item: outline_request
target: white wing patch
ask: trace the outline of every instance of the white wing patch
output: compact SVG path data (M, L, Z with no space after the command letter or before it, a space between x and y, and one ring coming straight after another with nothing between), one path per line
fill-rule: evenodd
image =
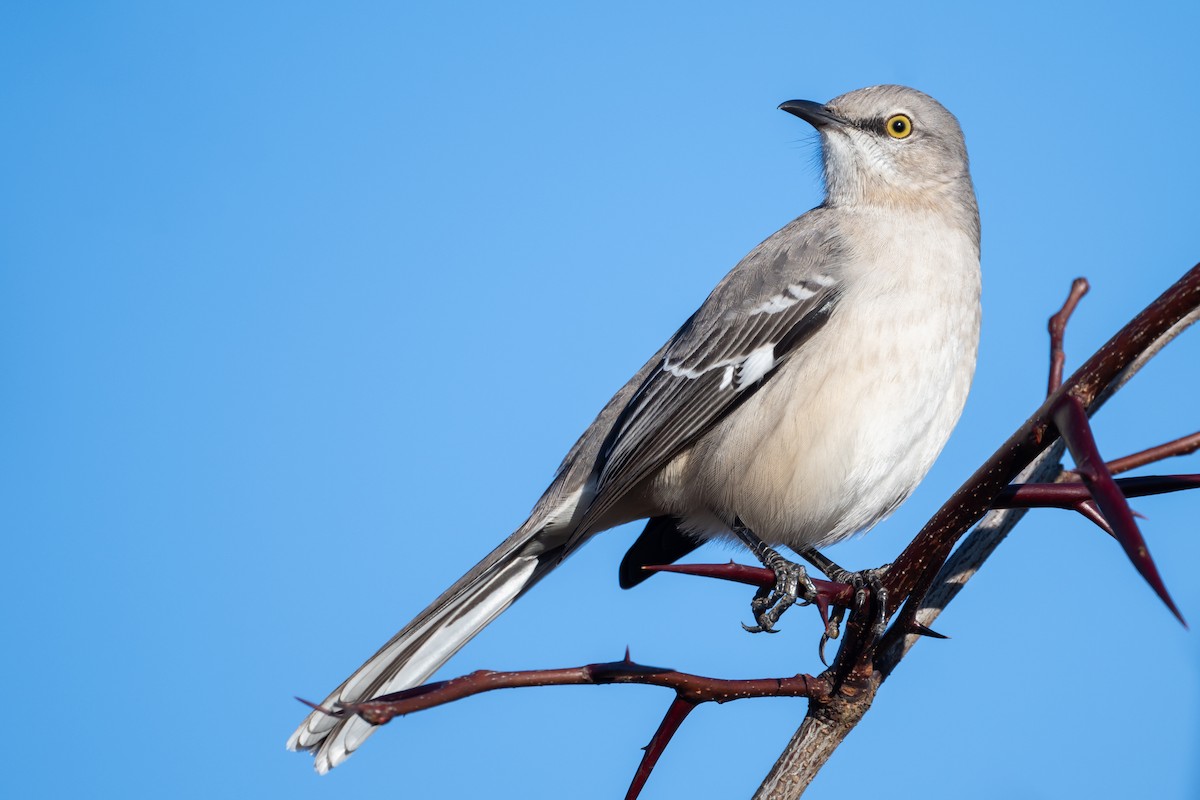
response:
M774 343L758 347L746 355L723 360L701 369L686 369L667 360L664 361L663 369L674 376L693 380L716 369L725 370L718 388L722 390L732 387L738 390L756 382L766 375L775 366Z
M702 367L689 368L678 362L673 363L668 356L664 361L662 369L675 377L694 380L714 370L723 370L718 390L734 389L738 391L761 380L776 366L775 343L771 342L756 348L748 353L735 356L710 363ZM838 282L834 277L822 273L804 277L799 283L788 285L786 291L772 296L747 310L732 310L724 316L729 325L750 324L746 318L762 314L777 314L817 295L820 291Z
M754 350L743 360L738 369L736 378L737 388L740 389L761 379L775 366L774 345L768 344Z
M751 315L766 313L777 313L785 310L803 298L791 297L791 289L794 287L789 287L788 295L774 295L764 302L750 310ZM810 292L808 296L811 296L814 292Z
M811 288L803 283L789 285L785 294L775 294L762 303L750 309L749 313L752 315L766 313L777 313L783 311L801 301L809 299L817 293L818 289ZM820 288L828 287L836 281L832 278L824 275L815 275L810 282Z
M810 289L803 285L793 284L788 287L788 293L798 300L804 300L816 295L816 290Z

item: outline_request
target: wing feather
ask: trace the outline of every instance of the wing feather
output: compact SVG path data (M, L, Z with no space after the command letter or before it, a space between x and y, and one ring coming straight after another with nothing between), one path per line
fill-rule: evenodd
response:
M814 224L800 226L800 218L753 250L725 279L668 343L658 364L649 373L614 422L599 453L596 493L578 529L584 532L632 490L710 430L769 380L804 340L821 327L835 311L840 289L836 266L842 255L838 237Z

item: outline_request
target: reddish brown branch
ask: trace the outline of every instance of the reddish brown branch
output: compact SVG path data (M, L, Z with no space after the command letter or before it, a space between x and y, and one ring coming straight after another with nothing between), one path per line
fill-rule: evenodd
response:
M1091 499L1091 495L1086 486L1076 483L1039 483L1035 484L1014 484L1006 488L992 504L992 508L1050 508L1075 509L1081 503ZM1200 487L1200 473L1162 476L1144 476L1116 479L1114 483L1125 497L1140 497L1186 490Z
M644 749L644 753L624 800L637 800L659 758L685 719L697 704L676 695L650 742Z
M885 636L884 646L893 647L905 634L939 570L956 543L983 514L1018 473L1059 436L1052 417L1061 397L1074 396L1088 411L1107 388L1119 384L1126 372L1163 340L1177 332L1177 325L1200 309L1200 265L1195 266L1138 315L1091 357L955 492L898 557L887 574L887 588L894 599L907 601L896 626Z
M1050 335L1050 370L1048 382L1047 396L1051 395L1061 386L1065 357L1063 345L1066 326L1078 303L1089 290L1088 281L1082 277L1074 280L1068 296L1060 310L1049 319L1048 328Z
M1115 475L1171 457L1188 455L1200 449L1200 431L1163 444L1111 461L1107 463L1108 470Z
M828 693L831 686L823 679L804 674L791 677L735 680L706 677L632 662L627 656L624 660L570 668L516 671L481 670L453 679L427 684L360 703L349 704L333 709L321 709L332 716L356 714L373 725L385 724L395 717L453 702L478 694L499 689L542 686L575 685L635 684L659 686L674 689L679 697L693 703L713 702L722 703L740 699L764 697L809 697Z

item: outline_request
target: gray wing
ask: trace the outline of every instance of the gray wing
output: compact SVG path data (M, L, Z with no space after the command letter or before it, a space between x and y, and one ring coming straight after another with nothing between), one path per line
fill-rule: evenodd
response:
M590 522L600 518L628 493L701 437L774 375L780 365L833 314L840 292L840 265L845 258L839 237L820 208L792 222L756 248L731 271L667 345L659 362L648 374L615 421L599 453L597 491L578 529L587 530Z

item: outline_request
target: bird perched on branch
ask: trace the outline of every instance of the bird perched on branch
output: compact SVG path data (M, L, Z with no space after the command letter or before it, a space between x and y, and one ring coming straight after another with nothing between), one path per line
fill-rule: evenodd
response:
M934 99L909 87L876 86L847 93L825 104L790 100L779 107L813 125L820 134L827 199L758 245L728 274L670 340L616 393L572 448L526 522L407 625L326 699L324 707L363 701L420 684L501 612L596 533L641 518L650 521L620 568L622 585L631 586L644 576L641 565L670 562L712 537L735 537L747 543L780 579L771 601L755 606L756 630L770 630L780 611L812 588L801 568L781 558L771 546L785 545L802 554L870 528L893 511L925 476L961 414L974 371L980 319L979 220L963 137L956 119ZM312 751L321 774L345 760L374 729L356 716L337 718L315 710L291 736L288 747Z

